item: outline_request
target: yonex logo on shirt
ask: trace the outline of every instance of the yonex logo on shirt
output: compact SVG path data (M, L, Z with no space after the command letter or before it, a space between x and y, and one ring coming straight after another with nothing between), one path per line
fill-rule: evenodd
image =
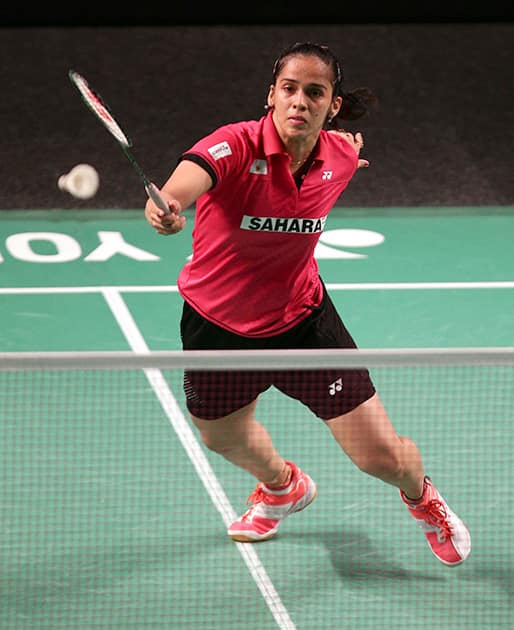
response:
M212 146L208 150L208 151L215 161L221 158L232 154L232 152L228 142L225 141Z
M325 225L327 217L313 218L299 218L277 217L262 217L243 215L240 225L241 229L256 231L277 232L293 233L308 234L321 233Z

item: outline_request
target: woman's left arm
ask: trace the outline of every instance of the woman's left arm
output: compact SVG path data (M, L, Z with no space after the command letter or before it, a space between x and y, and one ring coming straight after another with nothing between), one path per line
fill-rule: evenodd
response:
M340 129L342 130L329 130L328 132L336 135L342 138L349 143L356 152L359 157L360 154L360 152L364 145L363 137L361 132L357 132L355 135L350 132ZM358 157L358 168L367 168L369 165L369 160Z

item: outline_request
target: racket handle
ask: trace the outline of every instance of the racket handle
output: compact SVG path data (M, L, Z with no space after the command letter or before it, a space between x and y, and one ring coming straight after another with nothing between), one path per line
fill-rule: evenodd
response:
M160 194L160 192L156 185L151 182L144 186L145 187L148 197L161 209L168 215L170 211L168 204L164 200Z

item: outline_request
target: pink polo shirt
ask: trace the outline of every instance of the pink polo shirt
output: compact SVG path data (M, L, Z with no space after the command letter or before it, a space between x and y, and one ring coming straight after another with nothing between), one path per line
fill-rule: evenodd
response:
M206 319L232 332L249 337L272 336L288 330L312 311L307 307L319 305L323 294L314 251L331 209L357 169L357 155L349 143L334 134L322 131L315 152L315 158L299 190L289 169L289 157L274 126L270 112L257 121L244 121L223 126L197 142L183 154L183 159L191 159L203 166L213 177L214 186L197 200L193 232L193 254L178 276L178 288L183 298Z

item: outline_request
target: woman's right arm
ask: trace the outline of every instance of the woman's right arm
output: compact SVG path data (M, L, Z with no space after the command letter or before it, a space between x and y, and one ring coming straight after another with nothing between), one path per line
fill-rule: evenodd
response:
M185 217L181 214L183 210L191 206L200 196L211 188L213 183L209 174L199 165L189 160L182 160L178 165L160 191L162 197L167 202L171 213L165 214L163 210L157 207L150 198L146 201L145 214L147 222L160 234L167 235L176 233L183 229L185 222Z

